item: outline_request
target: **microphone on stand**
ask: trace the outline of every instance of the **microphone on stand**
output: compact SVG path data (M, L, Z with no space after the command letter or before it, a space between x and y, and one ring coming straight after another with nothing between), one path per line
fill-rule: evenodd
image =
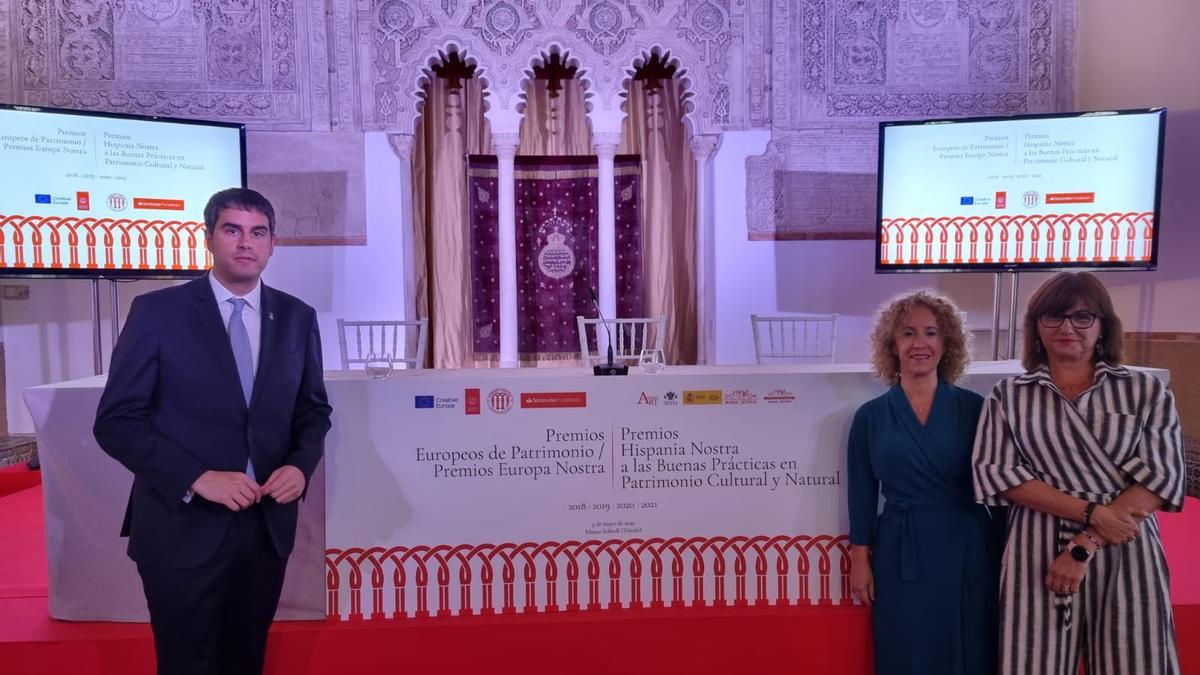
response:
M593 374L596 376L607 376L628 375L628 365L622 364L619 365L614 363L614 356L612 334L608 324L603 317L598 304L597 294L594 288L588 287L592 302L598 318L605 329L608 340L607 347L607 363L593 366Z

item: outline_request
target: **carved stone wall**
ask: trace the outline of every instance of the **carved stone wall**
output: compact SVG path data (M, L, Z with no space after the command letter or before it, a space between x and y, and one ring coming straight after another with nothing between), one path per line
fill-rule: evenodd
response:
M0 9L0 100L7 101L15 101L15 93L13 87L12 72L13 68L12 61L12 41L10 34L12 21L10 12Z
M698 132L715 132L730 125L741 126L742 97L729 94L740 89L741 76L730 77L741 57L747 0L10 0L0 19L0 98L19 103L237 121L257 130L315 131L362 130L413 131L422 76L438 52L453 46L469 54L488 83L488 105L507 110L518 107L530 65L553 44L570 52L583 68L592 111L619 111L625 83L636 61L655 46L670 50L685 71L693 104L688 123ZM764 35L770 29L759 20L755 28Z
M275 130L321 130L329 128L330 113L324 4L297 0L11 0L11 14L15 16L12 46L17 64L14 96L20 103L147 114L240 121Z
M245 121L257 130L385 130L411 133L421 79L437 52L453 45L471 56L486 81L489 106L516 109L530 65L553 44L570 51L581 65L593 111L617 111L633 64L654 46L671 51L683 69L693 103L689 123L697 134L732 128L810 129L814 123L865 123L899 117L1029 112L1062 108L1071 102L1076 0L10 0L0 26L0 95L18 102Z
M767 154L747 161L749 237L760 239L870 236L877 121L887 119L1021 113L1067 109L1072 104L1077 0L9 0L0 19L0 99L29 104L239 121L258 131L325 132L375 130L411 134L418 114L422 80L439 52L456 47L478 66L490 111L517 118L530 68L553 48L569 51L586 89L590 115L607 130L619 129L625 81L651 49L669 50L686 82L689 109L685 121L695 135L731 129L770 128L773 136Z
M486 83L488 105L505 111L519 108L529 67L554 45L568 51L580 66L592 112L620 110L622 95L635 62L656 46L669 51L684 70L693 104L687 121L697 133L718 131L730 124L731 62L734 42L732 25L741 23L746 0L481 0L469 2L465 0L371 0L358 11L359 41L365 58L361 65L364 128L410 131L417 112L417 96L425 70L438 51L453 45L469 54Z
M363 134L311 132L303 133L249 132L247 146L254 149L248 158L249 185L263 194L276 206L277 230L280 245L360 245L367 244L364 143Z
M750 239L871 238L874 234L878 122L888 120L1018 114L1066 110L1072 108L1077 0L753 0L749 13L770 12L775 31L770 68L752 62L768 58L761 49L751 49L747 72L772 71L771 141L765 155L747 160L747 217Z

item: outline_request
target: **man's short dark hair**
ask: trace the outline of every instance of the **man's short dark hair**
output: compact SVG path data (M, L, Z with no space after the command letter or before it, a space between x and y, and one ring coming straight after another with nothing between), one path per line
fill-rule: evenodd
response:
M211 236L217 223L220 213L223 209L232 208L260 213L266 216L268 220L270 235L275 236L275 211L270 201L260 193L252 189L239 187L222 190L212 195L205 206L204 215L206 234Z

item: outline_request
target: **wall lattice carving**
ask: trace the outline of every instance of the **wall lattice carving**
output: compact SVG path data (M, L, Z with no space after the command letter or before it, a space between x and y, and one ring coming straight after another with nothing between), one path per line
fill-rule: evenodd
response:
M236 120L275 130L310 130L328 125L328 85L324 84L316 97L310 86L317 72L327 75L326 52L312 48L324 42L324 12L304 0L19 0L14 6L17 28L12 52L17 55L19 78L12 97L21 103L183 117Z
M1066 110L1072 106L1077 0L750 0L747 16L768 13L775 32L770 56L755 48L746 50L747 76L770 71L768 82L750 81L752 119L758 104L758 87L770 87L772 117L764 121L773 132L766 154L747 160L747 223L749 239L849 239L874 237L878 121L886 120L1020 114Z
M287 131L384 130L410 134L418 113L420 82L437 53L454 47L470 55L487 83L487 104L506 111L518 108L530 66L553 46L570 52L583 69L592 111L619 111L625 83L636 62L656 47L671 52L688 80L691 105L688 122L696 132L712 133L728 126L746 126L740 74L730 72L746 42L736 33L746 28L746 0L484 0L470 3L456 0L14 0L0 18L1 35L10 36L0 51L0 97L11 102L244 122L254 130ZM753 25L761 37L770 33L762 22ZM765 86L757 87L760 110Z
M0 98L21 103L239 121L256 130L313 132L378 130L411 134L419 112L421 84L438 52L458 48L479 68L489 110L517 114L532 67L553 49L567 50L579 70L593 119L619 120L626 80L653 48L669 51L679 67L690 106L685 121L694 134L712 134L728 129L771 129L767 154L747 161L747 232L751 239L869 237L873 216L873 182L876 124L885 119L1041 112L1066 109L1072 104L1077 0L460 0L12 0L0 16L0 35L11 36L0 48Z
M244 121L254 129L314 131L378 129L410 134L418 111L420 83L432 58L451 46L467 52L486 81L488 106L516 110L530 65L554 45L569 51L582 68L592 112L620 109L625 82L636 61L657 46L672 53L686 77L692 108L687 121L695 133L713 133L732 128L771 128L784 143L787 133L820 125L866 123L880 118L1053 110L1071 101L1076 0L478 0L14 0L0 17L0 35L11 36L0 51L0 97L17 102Z

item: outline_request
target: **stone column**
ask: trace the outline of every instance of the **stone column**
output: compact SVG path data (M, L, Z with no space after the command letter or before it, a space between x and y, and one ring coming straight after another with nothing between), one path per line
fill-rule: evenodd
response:
M691 137L690 144L696 165L696 285L697 303L697 360L699 364L711 364L715 362L715 253L713 245L715 238L713 211L714 205L714 183L712 173L712 160L722 138L718 135L699 135Z
M620 137L619 132L601 132L593 134L593 142L598 160L597 212L598 216L598 265L599 275L597 292L601 311L606 319L616 318L616 256L614 160Z
M419 261L414 259L414 236L413 211L414 191L412 167L412 154L415 136L411 134L388 133L387 137L389 144L399 161L401 206L400 220L402 233L402 247L404 282L405 320L416 320L416 266L425 264L424 260Z
M492 133L493 149L498 158L498 200L499 222L498 241L499 275L500 367L514 368L519 366L517 310L517 281L514 161L519 141L519 133Z

